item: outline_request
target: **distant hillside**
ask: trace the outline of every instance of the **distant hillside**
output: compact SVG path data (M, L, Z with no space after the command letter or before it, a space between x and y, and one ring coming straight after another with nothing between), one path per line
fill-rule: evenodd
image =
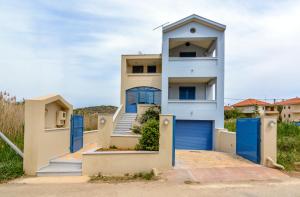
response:
M80 108L74 109L74 114L87 114L104 113L114 113L117 109L117 107L115 106L108 106L103 105L99 106L96 106Z

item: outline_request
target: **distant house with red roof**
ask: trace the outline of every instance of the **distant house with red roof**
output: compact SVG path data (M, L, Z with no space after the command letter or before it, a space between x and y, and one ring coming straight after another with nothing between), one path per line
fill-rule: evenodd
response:
M229 111L235 109L231 106L224 106L224 111Z
M275 105L278 106L282 106L282 110L281 115L283 121L292 122L300 122L300 98L296 97L297 98L288 99L280 102L276 102Z
M236 109L241 110L239 111L249 117L255 116L258 112L259 115L263 115L263 114L267 115L276 114L278 113L273 105L273 104L255 99L252 99L250 98L237 103L233 105L232 106Z

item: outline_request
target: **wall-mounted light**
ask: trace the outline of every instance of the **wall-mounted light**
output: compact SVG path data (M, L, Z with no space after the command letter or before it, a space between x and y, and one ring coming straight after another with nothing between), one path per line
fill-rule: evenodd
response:
M164 125L168 125L169 124L169 120L168 119L164 119L163 122Z
M273 127L277 124L276 123L275 121L270 121L268 124L268 126Z
M104 124L106 121L107 120L103 117L101 118L100 119L100 124Z

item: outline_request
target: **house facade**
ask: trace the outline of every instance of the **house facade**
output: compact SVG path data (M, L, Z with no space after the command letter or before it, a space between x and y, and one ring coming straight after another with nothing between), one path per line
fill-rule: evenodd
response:
M255 99L252 99L250 98L237 103L233 105L232 106L236 109L237 109L243 114L247 117L252 117L258 115L277 115L278 113L275 106L273 104Z
M289 99L284 101L275 103L276 106L282 106L282 110L280 116L281 114L282 121L289 122L300 122L300 98L296 97L296 98Z
M145 106L157 105L161 106L161 114L172 114L176 116L175 140L175 147L179 149L190 149L209 150L213 149L214 133L216 128L224 128L224 37L225 25L220 24L196 15L192 15L162 28L162 54L141 55L123 55L121 66L121 101L123 114L121 120L127 120L139 114ZM121 125L117 125L116 133L121 133L129 129L130 125L127 121L127 127Z

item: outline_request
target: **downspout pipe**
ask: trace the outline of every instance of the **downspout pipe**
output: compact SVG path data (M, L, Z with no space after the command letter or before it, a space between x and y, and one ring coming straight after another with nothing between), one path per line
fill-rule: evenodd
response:
M23 158L23 152L14 144L0 131L0 138L1 138L14 150L17 154Z

